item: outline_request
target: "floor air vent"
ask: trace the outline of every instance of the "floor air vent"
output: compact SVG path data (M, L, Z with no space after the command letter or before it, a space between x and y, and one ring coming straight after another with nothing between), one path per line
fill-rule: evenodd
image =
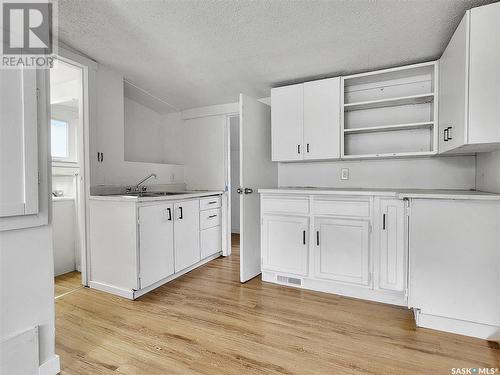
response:
M284 283L296 285L301 285L301 279L289 277L285 276L277 275L277 281L281 283Z

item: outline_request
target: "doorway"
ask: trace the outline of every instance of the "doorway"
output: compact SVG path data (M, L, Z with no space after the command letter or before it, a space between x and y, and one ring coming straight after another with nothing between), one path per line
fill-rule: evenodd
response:
M52 173L52 213L55 289L55 298L59 297L82 287L82 260L85 255L85 223L84 164L83 93L83 68L66 60L59 58L50 72L50 95L51 117L50 121L51 139Z

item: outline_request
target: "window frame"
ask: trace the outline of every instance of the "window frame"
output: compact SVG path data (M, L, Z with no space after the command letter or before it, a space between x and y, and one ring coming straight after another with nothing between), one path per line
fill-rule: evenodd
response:
M69 163L76 163L76 161L72 159L71 141L70 143L71 133L71 128L70 130L71 125L70 121L65 120L55 117L51 116L50 120L50 124L51 134L52 134L52 121L58 121L66 124L66 143L67 157L61 157L53 156L52 153L52 135L51 137L51 154L50 154L52 162Z

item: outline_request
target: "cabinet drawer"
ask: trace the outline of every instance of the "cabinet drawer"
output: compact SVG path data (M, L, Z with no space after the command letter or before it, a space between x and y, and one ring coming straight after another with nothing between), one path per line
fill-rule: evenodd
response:
M314 198L312 204L312 213L316 215L329 215L353 217L370 217L370 202L368 199L364 200L348 200L338 199L318 198Z
M218 226L207 229L200 231L201 254L201 258L203 259L216 253L221 251L222 247L221 246L221 226Z
M296 197L266 196L262 198L261 207L262 212L290 213L309 214L309 198L305 197Z
M208 210L200 212L200 228L201 230L221 225L221 210L222 209L218 208L216 209Z
M200 200L200 211L205 210L219 208L221 207L221 197L219 196L212 196L214 197L209 197L201 199Z

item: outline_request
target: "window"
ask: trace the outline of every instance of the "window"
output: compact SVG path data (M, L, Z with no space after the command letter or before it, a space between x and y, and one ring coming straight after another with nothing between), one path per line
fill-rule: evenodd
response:
M68 122L63 121L54 119L51 119L51 153L53 159L69 159L69 127Z

